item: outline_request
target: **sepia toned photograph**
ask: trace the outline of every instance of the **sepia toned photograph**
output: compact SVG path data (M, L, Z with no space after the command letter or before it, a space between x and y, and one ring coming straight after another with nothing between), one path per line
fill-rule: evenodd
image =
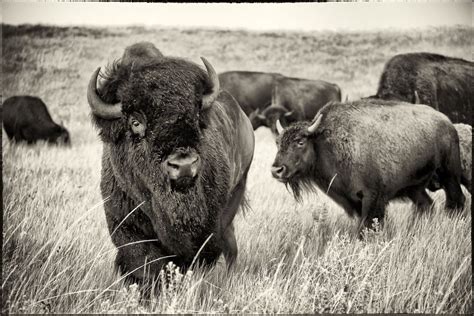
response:
M387 1L260 3L172 3L9 1L1 2L2 115L2 314L456 314L472 314L472 109L474 100L472 1Z

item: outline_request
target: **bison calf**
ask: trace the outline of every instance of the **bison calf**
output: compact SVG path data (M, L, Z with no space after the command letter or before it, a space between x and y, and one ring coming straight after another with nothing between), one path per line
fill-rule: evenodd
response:
M69 133L64 126L55 123L52 119L45 104L40 98L32 96L14 96L5 100L3 104L3 124L8 137L13 140L18 141L25 141L29 144L33 144L39 140L44 140L50 143L57 144L63 144L70 145L70 138Z
M414 106L406 103L371 99L366 99L343 104L331 103L322 108L313 122L298 122L285 129L278 139L278 151L272 167L272 174L278 180L290 186L296 199L300 198L301 189L311 190L315 185L325 192L351 216L356 214L361 218L360 227L369 226L376 217L383 224L386 205L394 198L409 198L421 209L429 208L432 202L425 189L434 173L438 173L440 183L446 193L446 207L451 208L463 208L465 198L460 187L461 167L458 136L455 128L447 117L427 106Z

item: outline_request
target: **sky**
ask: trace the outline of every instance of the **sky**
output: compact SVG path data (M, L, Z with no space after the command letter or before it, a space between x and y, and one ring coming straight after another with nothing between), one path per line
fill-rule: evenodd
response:
M26 23L35 24L108 26L129 25L188 27L213 27L235 29L266 30L360 30L395 28L400 29L447 25L472 25L473 6L470 1L423 3L392 2L388 3L256 3L248 4L220 3L76 3L12 2L2 0L2 23L13 24L21 24Z

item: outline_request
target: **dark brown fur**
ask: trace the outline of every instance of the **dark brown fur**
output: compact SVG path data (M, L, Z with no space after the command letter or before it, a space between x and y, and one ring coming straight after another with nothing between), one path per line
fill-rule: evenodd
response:
M453 123L464 123L472 125L472 107L474 103L474 91L472 87L474 83L474 63L466 60L428 53L411 53L396 55L387 62L381 76L376 97L388 100L397 100L414 103L416 99L415 95L416 91L422 104L429 105L447 115Z
M45 104L40 98L32 96L14 96L5 100L3 104L3 124L8 137L13 140L18 141L24 141L29 144L33 144L40 140L44 140L53 144L63 144L70 145L70 138L69 133L65 127L53 121Z
M253 135L250 123L233 98L223 91L208 110L201 110L202 96L211 89L207 74L198 65L181 59L160 56L156 58L146 58L146 62L127 64L115 63L106 73L106 79L101 90L102 99L109 103L122 101L123 117L116 120L107 120L92 116L104 144L101 189L104 198L110 197L105 203L106 217L113 242L118 248L116 263L122 273L131 273L130 278L134 281L144 281L143 268L133 271L148 262L166 256L174 256L146 265L154 278L163 265L170 260L183 269L188 268L202 245L210 237L200 254L197 262L213 264L223 252L229 264L234 261L237 253L232 221L239 207L245 204L244 194L247 174L253 155ZM173 187L163 167L164 160L172 153L195 150L203 163L194 183L184 190L178 190ZM139 118L146 128L144 136L140 137L134 134L128 122L130 117ZM126 216L141 202L145 203L119 226ZM151 241L125 246L143 240Z
M228 91L237 101L247 116L257 109L263 110L263 109L271 105L272 93L276 78L281 77L281 74L275 73L255 72L249 71L230 71L219 74L219 78L222 89Z
M276 121L279 120L284 127L295 121L312 120L317 112L325 105L329 102L336 101L341 102L341 92L339 87L335 84L320 80L313 80L297 78L280 77L276 79L272 94L272 105L261 111L261 116L253 114L249 116L254 130L261 126L269 127L274 135L277 135L276 126Z
M386 206L391 199L405 197L409 198L421 209L429 208L432 201L426 193L425 189L434 173L440 173L442 185L447 195L446 207L451 208L462 208L465 199L460 188L461 168L458 137L455 128L446 116L424 105L414 106L401 102L395 102L372 99L367 99L343 104L333 103L321 108L322 121L314 134L308 133L309 122L298 122L285 129L278 141L278 151L273 168L286 167L279 180L290 186L296 199L300 199L302 190L309 190L316 186L325 192L351 216L355 214L361 217L361 224L369 225L375 217L383 222Z

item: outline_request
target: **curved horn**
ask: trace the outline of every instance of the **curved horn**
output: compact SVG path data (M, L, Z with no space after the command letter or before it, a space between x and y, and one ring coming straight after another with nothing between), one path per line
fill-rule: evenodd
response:
M324 115L320 114L314 123L310 126L309 126L307 130L309 134L314 134L317 128L321 122L322 116Z
M415 98L414 104L419 104L421 103L417 92L415 89L414 94L414 100Z
M220 87L219 79L218 78L217 74L211 64L203 57L200 58L203 62L206 68L212 85L212 89L211 93L208 94L203 96L202 103L202 109L206 109L209 108L216 99L219 93Z
M280 122L280 120L277 120L276 123L276 129L279 136L283 131L283 128Z
M93 114L101 118L109 120L114 119L119 119L122 115L122 107L121 103L113 104L108 104L101 100L97 93L96 84L98 75L100 71L100 66L93 73L89 82L87 94L87 98Z

